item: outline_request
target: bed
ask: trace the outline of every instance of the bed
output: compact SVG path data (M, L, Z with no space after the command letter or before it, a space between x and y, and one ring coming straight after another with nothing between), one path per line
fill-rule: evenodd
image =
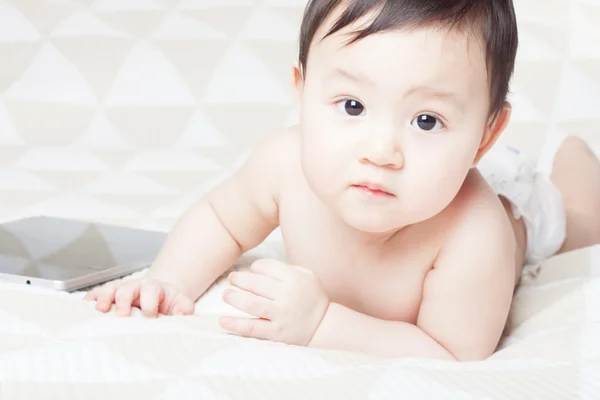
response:
M591 248L557 257L543 264L534 278L525 275L517 293L504 337L496 353L487 361L464 363L417 359L392 359L347 352L311 349L237 337L222 331L217 324L218 316L237 314L219 298L227 282L220 280L198 301L194 316L145 318L137 308L129 319L97 312L93 304L81 299L83 292L70 294L6 283L0 285L0 399L200 399L417 399L599 399L600 393L600 248ZM266 245L241 259L236 268L245 268L254 257L271 256L278 252L275 245Z

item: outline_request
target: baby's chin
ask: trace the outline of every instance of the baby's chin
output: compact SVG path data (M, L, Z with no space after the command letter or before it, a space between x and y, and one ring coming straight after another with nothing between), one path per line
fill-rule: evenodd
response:
M376 236L383 236L395 233L410 224L392 217L389 212L374 213L363 210L356 210L353 212L346 212L342 213L341 217L345 224L357 231Z
M393 234L409 226L421 223L435 216L435 213L427 213L420 209L420 213L406 210L399 210L381 209L381 210L351 207L353 209L340 210L339 215L346 225L355 230L370 235L382 237Z

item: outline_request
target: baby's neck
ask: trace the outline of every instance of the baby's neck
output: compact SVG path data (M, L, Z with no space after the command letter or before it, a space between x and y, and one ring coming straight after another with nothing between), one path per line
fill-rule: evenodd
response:
M342 219L340 215L330 209L322 203L324 214L329 221L329 225L333 227L332 234L336 236L337 242L345 244L351 253L353 249L357 249L361 254L368 253L377 254L382 252L387 246L399 233L404 231L407 227L398 227L392 230L385 232L381 232L375 233L363 231L349 225Z
M362 252L369 252L380 253L399 233L405 229L401 227L387 232L375 233L362 231L354 228L339 220L339 227L341 234L344 238L344 242L358 249Z
M391 232L381 233L374 233L364 232L352 229L354 238L358 244L366 248L380 249L386 246L397 234L397 233L403 229L398 229Z

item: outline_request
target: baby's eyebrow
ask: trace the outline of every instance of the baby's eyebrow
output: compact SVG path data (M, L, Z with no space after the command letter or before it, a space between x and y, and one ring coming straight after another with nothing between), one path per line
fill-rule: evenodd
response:
M435 98L446 103L452 107L457 109L464 113L465 109L464 105L457 94L451 91L447 91L426 85L421 85L410 88L402 97L405 98L419 95L423 97ZM365 83L371 86L376 86L379 84L367 75L359 72L353 72L337 66L331 73L327 74L325 82L329 81L330 79L343 78L358 83Z
M463 104L460 99L458 95L454 92L441 90L430 86L415 86L407 91L404 95L405 98L411 96L421 95L427 97L434 98L445 102L451 106L458 109L464 113L465 109Z
M342 77L357 83L364 83L368 84L372 86L376 86L378 84L374 80L370 78L366 75L349 71L340 67L336 67L327 77L329 79Z

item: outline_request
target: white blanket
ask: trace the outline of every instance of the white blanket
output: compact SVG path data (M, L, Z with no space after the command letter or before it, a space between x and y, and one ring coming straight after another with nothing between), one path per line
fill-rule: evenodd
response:
M600 279L597 274L600 266L594 258L597 249L586 249L549 260L536 280L523 283L516 296L506 335L498 351L489 361L471 363L456 363L414 359L386 359L344 352L309 349L234 337L221 331L217 323L218 315L233 311L219 299L225 284L221 281L199 300L195 316L147 319L137 310L130 319L95 311L93 303L81 301L81 293L66 294L6 283L0 285L0 399L276 399L399 399L600 399Z

